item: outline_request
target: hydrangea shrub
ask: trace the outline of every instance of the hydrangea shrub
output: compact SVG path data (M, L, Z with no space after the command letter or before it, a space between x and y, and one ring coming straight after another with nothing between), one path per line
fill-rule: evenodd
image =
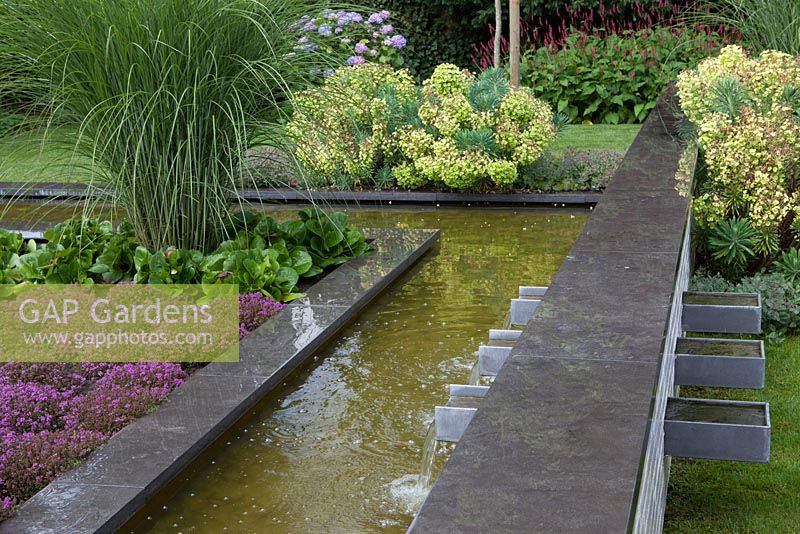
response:
M404 63L400 52L407 44L406 38L396 30L390 20L391 12L384 10L365 15L358 12L326 9L316 16L304 16L293 30L299 34L297 49L306 52L323 48L347 58L347 65L359 65L371 62L384 63L399 67ZM318 72L324 76L331 76L335 70L329 68Z
M512 89L500 71L489 70L478 76L449 64L441 64L418 89L408 73L386 67L366 65L353 69L340 69L321 87L300 95L296 100L295 114L287 129L297 144L297 158L326 185L336 185L341 181L351 186L390 173L399 186L413 190L426 185L464 190L510 187L517 179L521 168L532 165L556 136L552 109L526 88Z
M800 163L800 58L776 51L766 51L756 57L750 57L741 47L733 45L723 48L719 55L702 61L696 69L685 71L679 75L677 87L681 106L688 120L695 125L698 139L707 167L707 175L693 201L693 211L701 231L710 231L724 221L734 218L747 219L757 234L755 249L765 260L778 251L781 243L792 240L793 236L787 234L791 221L800 215L800 190L798 182Z

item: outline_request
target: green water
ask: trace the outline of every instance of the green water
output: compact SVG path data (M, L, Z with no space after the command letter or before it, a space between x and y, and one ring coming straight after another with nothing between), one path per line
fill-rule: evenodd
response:
M355 323L346 328L336 342L320 351L312 365L297 374L231 434L211 455L183 476L170 495L153 504L133 530L140 532L404 532L423 496L416 488L423 442L436 405L446 404L448 383L466 383L479 345L488 339L488 329L500 326L519 285L548 285L585 222L586 211L479 209L421 209L350 210L351 220L362 227L441 228L440 244L367 308ZM439 469L447 456L442 449L437 458Z

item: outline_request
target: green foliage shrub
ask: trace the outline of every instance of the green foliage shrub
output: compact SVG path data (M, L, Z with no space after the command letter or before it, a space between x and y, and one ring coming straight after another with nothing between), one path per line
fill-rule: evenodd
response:
M494 6L492 2L472 0L394 0L390 2L383 0L357 0L355 4L378 9L390 9L396 26L408 37L408 45L403 54L405 60L403 65L421 80L428 77L439 63L450 63L464 68L473 67L475 50L481 44L491 39L489 24L494 24L495 18ZM660 0L617 0L612 3L607 0L527 0L521 3L521 18L527 22L539 18L560 20L564 16L563 9L573 7L599 13L601 5L605 4L605 12L610 15L613 8L619 17L618 23L635 17L638 7L647 12L659 5L667 7L667 11L671 12L671 3ZM503 1L504 26L507 34L508 2ZM680 6L683 2L674 2Z
M735 217L720 222L711 233L708 243L712 258L720 263L723 270L733 274L732 278L740 275L754 256L755 233L748 219L740 219Z
M403 52L404 61L403 66L420 79L428 77L437 65L444 62L464 67L471 65L472 44L486 38L487 31L484 19L479 16L479 11L486 8L486 3L475 0L395 0L389 3L384 0L359 0L354 3L377 9L391 9L395 25L407 37L407 45Z
M523 56L521 68L522 83L531 87L535 95L553 105L557 111L567 114L573 122L585 122L613 124L643 122L667 85L683 70L696 66L700 60L714 52L720 42L719 34L688 29L657 28L618 35L599 36L576 33L571 33L560 47L542 47L526 50Z
M331 76L325 79L322 86L300 93L294 100L294 113L287 127L288 134L297 144L296 154L299 161L320 178L330 184L334 183L337 176L344 175L350 178L351 184L356 185L366 180L397 152L393 134L399 124L405 124L405 113L414 114L418 98L415 83L407 71L394 69L387 65L377 64L365 64L340 68Z
M681 106L688 120L695 125L698 141L705 163L705 176L700 182L692 204L702 248L708 243L710 233L726 220L747 219L754 233L749 246L761 258L760 265L767 265L784 244L791 243L798 233L791 223L800 213L800 102L795 98L800 84L800 58L776 51L767 51L751 59L740 46L727 46L718 56L704 60L696 68L679 74L678 91Z
M243 294L259 291L278 301L290 301L302 295L296 292L299 279L320 275L326 268L344 263L366 253L369 248L362 233L348 225L345 213L326 214L307 208L299 212L298 219L280 223L262 214L245 214L235 217L229 232L235 238L224 241L208 255L198 250L169 246L154 250L139 244L130 223L122 223L115 232L110 222L85 219L73 219L56 225L44 233L45 242L39 245L32 241L25 244L18 233L0 230L0 283L68 284L73 283L114 283L125 281L154 284L236 283Z
M531 166L523 169L517 182L517 186L521 188L546 192L583 191L602 191L610 181L623 158L625 153L611 150L585 150L568 147L562 156L557 156L547 152Z
M535 162L555 137L552 109L526 89L512 89L500 70L487 70L479 76L450 64L441 64L418 90L406 71L396 71L385 65L366 65L340 69L319 88L303 93L297 98L295 114L286 129L297 145L296 153L299 161L313 174L323 178L328 185L337 185L339 177L344 177L354 186L379 176L382 184L387 184L389 171L399 186L411 189L429 185L465 190L493 187L508 188L516 181L519 169Z
M793 247L784 252L779 260L775 261L775 271L783 275L790 282L800 287L800 249Z
M762 328L767 335L768 341L779 342L784 336L800 332L800 288L788 280L781 273L760 273L744 278L738 282L730 282L720 275L701 271L693 277L691 284L692 289L699 291L730 292L739 293L760 293L762 302Z

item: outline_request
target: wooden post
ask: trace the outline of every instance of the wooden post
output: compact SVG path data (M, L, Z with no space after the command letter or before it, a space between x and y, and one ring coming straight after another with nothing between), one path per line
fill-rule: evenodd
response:
M495 0L495 9L496 13L495 20L494 45L494 68L500 68L501 56L501 38L503 29L502 26L502 0Z
M520 80L520 0L510 0L509 32L510 36L510 79L512 87L518 87Z

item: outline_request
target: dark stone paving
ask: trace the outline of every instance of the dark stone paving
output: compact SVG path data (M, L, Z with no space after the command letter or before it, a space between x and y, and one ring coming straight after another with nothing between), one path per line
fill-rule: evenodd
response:
M365 231L373 241L374 252L338 268L309 289L307 298L294 302L240 343L240 361L236 363L210 363L172 393L156 411L137 420L116 434L77 467L57 479L23 505L16 516L0 524L0 533L66 533L112 532L119 528L151 498L271 390L281 385L287 376L359 313L368 302L395 280L425 253L439 238L439 230L413 230L377 229Z
M635 510L635 498L671 302L689 205L684 185L675 179L683 149L670 133L674 122L671 103L665 96L648 119L531 320L449 460L410 529L413 533L528 532L626 532Z

